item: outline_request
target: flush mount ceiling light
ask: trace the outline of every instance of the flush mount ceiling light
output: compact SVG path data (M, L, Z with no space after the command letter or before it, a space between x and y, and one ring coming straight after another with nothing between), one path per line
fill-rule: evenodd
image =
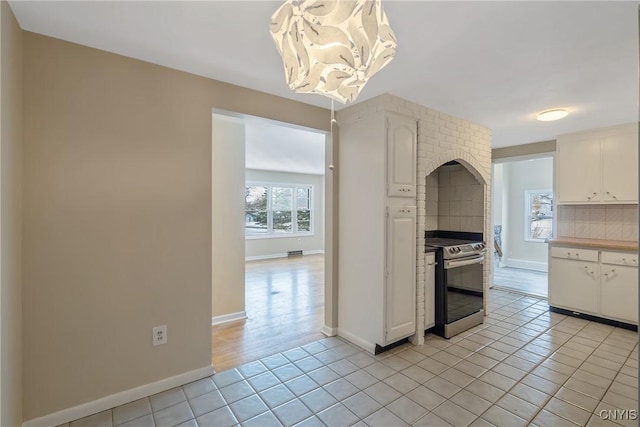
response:
M568 115L568 111L563 109L553 109L549 110L543 111L536 115L536 119L540 121L553 121L561 119Z
M271 17L270 31L283 61L287 83L293 91L304 93L317 93L345 103L354 101L369 79L393 59L397 45L395 37L379 0L287 0Z

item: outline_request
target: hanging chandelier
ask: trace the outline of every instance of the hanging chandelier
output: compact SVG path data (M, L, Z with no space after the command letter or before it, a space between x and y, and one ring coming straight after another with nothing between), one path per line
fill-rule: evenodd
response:
M397 45L396 39L383 10L380 0L287 0L271 17L270 31L283 61L286 82L294 92L320 94L343 103L353 102L369 79L393 59Z

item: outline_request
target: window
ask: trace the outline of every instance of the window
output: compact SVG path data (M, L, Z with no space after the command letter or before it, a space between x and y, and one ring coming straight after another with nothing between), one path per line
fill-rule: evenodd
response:
M551 190L527 190L525 193L525 240L530 241L543 242L548 238L552 237L553 205L553 194Z
M312 186L306 185L278 184L261 184L247 184L245 191L245 235L250 238L269 237L283 237L298 234L312 234Z
M262 186L251 186L245 188L245 229L246 235L259 235L268 233L267 220L268 204L267 189L269 188Z

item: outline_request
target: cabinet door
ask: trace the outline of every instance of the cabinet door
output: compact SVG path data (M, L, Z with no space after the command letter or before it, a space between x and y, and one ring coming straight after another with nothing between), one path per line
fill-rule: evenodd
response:
M601 269L600 309L602 317L612 318L634 324L638 324L638 275L636 267L606 264L602 264Z
M427 253L425 259L425 294L424 298L425 302L425 322L424 329L428 329L435 326L435 253Z
M417 144L417 122L416 120L390 114L387 118L387 194L391 197L416 197L416 192Z
M602 142L602 171L603 177L602 181L603 201L610 203L638 203L638 133L630 130L625 132L619 132L611 136L604 138Z
M599 202L601 198L600 189L600 167L600 139L596 137L582 136L565 136L557 138L556 163L556 199L559 204L568 203L586 203Z
M562 259L552 257L550 260L549 273L549 304L552 306L598 315L599 266L598 263L585 261Z
M415 279L416 241L416 207L388 207L387 216L387 231L386 252L385 327L386 331L384 346L416 332L416 283Z

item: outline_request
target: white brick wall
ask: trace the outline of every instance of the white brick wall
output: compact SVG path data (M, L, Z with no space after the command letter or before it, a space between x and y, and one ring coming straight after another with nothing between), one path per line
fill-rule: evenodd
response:
M338 124L352 121L377 111L389 111L418 119L417 178L417 233L416 237L417 257L417 299L417 332L412 339L413 344L420 345L424 342L423 330L425 322L424 303L425 269L424 254L424 234L426 227L428 209L426 205L427 176L444 163L455 160L464 165L484 187L484 234L486 243L492 241L490 214L491 152L491 133L489 129L415 103L391 95L385 94L350 107L337 113ZM488 289L490 258L492 251L488 251L484 267L484 288ZM485 308L487 295L485 291Z

